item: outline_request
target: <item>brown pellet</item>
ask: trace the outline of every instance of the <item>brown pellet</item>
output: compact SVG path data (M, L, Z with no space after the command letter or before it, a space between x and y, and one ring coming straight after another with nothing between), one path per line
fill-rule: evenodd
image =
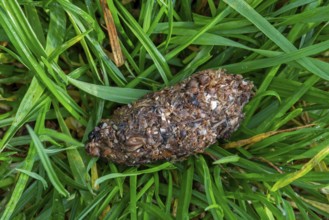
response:
M147 95L132 104L121 107L116 110L110 119L103 119L99 125L89 134L89 141L86 145L86 150L90 155L102 157L119 164L132 165L144 164L159 161L175 161L183 159L193 154L202 153L209 145L213 144L219 139L227 139L238 127L244 116L243 108L252 96L253 83L244 79L241 75L228 74L223 70L205 70L195 74L176 85Z

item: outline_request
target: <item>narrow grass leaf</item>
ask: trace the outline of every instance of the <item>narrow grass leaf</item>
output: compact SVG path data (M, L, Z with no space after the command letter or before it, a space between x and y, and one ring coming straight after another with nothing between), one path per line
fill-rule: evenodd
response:
M119 103L127 104L132 102L136 100L149 92L148 90L136 89L125 88L115 87L104 86L100 85L92 84L76 80L72 78L68 77L68 81L75 86L84 91L99 98Z
M103 201L95 216L95 218L100 216L100 215L106 208L107 207L108 207L112 199L115 198L116 194L118 194L119 190L119 187L117 186L113 187L111 187L111 191L107 196L106 198L103 198Z
M65 210L63 198L59 192L55 190L54 189L52 197L51 212L51 219L62 220L66 219L65 218Z
M86 172L86 168L83 159L80 154L79 150L75 149L68 149L67 147L66 152L69 163L70 169L72 173L75 180L79 183L87 187L87 181L89 181L89 176L84 172ZM64 135L69 137L65 138L64 142L68 147L70 143L74 145L83 147L83 143L77 143L75 144L73 143L77 141L70 142L74 139L71 136L70 131L66 124L60 111L59 112L59 107L57 101L53 101L53 104L59 125L63 134L61 135L57 135L57 139L58 138ZM80 191L82 197L85 201L89 201L91 199L91 195L88 193L84 191ZM51 131L49 135L53 134Z
M190 21L192 21L192 17L191 2L188 0L181 0L180 3L180 12L182 19Z
M220 159L213 162L213 164L220 164L231 163L238 162L240 158L238 155L234 155L232 156L228 156Z
M130 192L130 203L129 201L130 218L132 220L137 220L137 194L136 190L137 186L137 176L132 176L129 178Z
M27 129L35 146L36 150L45 169L52 184L59 193L67 197L69 194L65 189L61 182L59 181L58 177L55 172L52 166L49 158L47 154L45 153L44 148L42 144L37 136L34 132L32 128L28 125L27 124Z
M281 102L281 98L279 94L276 91L272 90L268 90L263 92L258 92L256 96L254 97L253 98L248 104L251 106L253 106L255 102L259 102L260 100L261 99L268 96L272 96L276 98L279 102Z
M7 11L1 7L0 8L0 22L2 27L6 34L11 40L12 44L14 45L17 52L20 56L19 60L28 67L31 62L30 58L31 54L31 51L26 47L24 42L19 31L22 29L17 29L13 23L13 21L9 19L6 19L10 16L6 13L9 11ZM25 35L22 36L25 37Z
M146 183L147 184L144 184L143 188L139 190L138 194L136 196L137 200L140 200L142 196L144 196L146 193L154 183L154 177L150 178Z
M173 2L169 0L168 2L167 0L167 4L165 4L167 8L168 20L168 30L164 48L167 49L171 41L173 30L174 17L173 14L174 9L173 6Z
M212 172L211 173L214 180L214 189L216 190L215 193L216 197L215 198L217 202L217 204L219 204L224 213L224 216L228 218L229 219L235 219L237 216L238 211L234 207L232 204L234 202L231 202L227 195L226 189L224 189L223 181L222 180L221 176L221 171L220 166L215 166Z
M70 145L74 145L79 147L83 147L84 145L84 144L76 140L70 136L64 133L62 133L52 129L48 129L46 128L39 134L42 135L46 135L58 140L62 141L67 144Z
M21 173L18 179L11 195L10 199L6 205L5 211L4 212L1 218L1 220L6 220L11 218L16 208L18 203L21 199L25 188L29 179L29 176L24 173ZM22 169L31 172L34 164L35 158L36 154L37 156L36 148L34 147L34 143L30 142L29 149L29 150L23 164ZM35 126L35 131L40 132L44 127L45 120L46 116L46 112L48 111L50 103L50 102L49 98L48 100L44 105L37 118Z
M173 189L173 183L172 176L171 172L168 172L167 170L168 176L167 192L166 199L166 205L165 203L166 209L165 208L166 212L166 213L170 213L171 205L172 201Z
M173 218L172 216L165 212L160 208L159 207L149 203L138 202L138 206L146 212L148 213L156 219L167 220L172 220Z
M280 97L290 97L293 92L297 90L303 86L303 83L296 81L288 79L283 79L278 77L274 77L272 82L269 86L269 89L277 91L279 93ZM327 101L329 96L329 92L320 89L315 87L311 87L301 98L303 100L309 102L321 104L325 104L329 103Z
M302 23L321 22L326 21L326 23L329 19L329 13L328 15L329 7L329 6L325 6L321 7L315 8L311 10L305 10L304 12L287 17L282 17L283 22L282 22L278 25L289 25L298 23Z
M319 132L319 136L322 140L322 137L324 141L315 146L313 144L312 148L310 148L307 150L306 150L300 154L290 157L287 163L291 163L291 162L299 160L303 160L307 159L312 158L319 152L326 148L329 144L329 132L324 130L321 132ZM306 142L307 144L312 145L314 141L313 137L309 142Z
M46 50L47 54L50 54L54 52L58 47L62 47L63 41L65 36L66 28L66 24L67 24L65 12L59 5L60 4L53 3L51 4L50 17L49 26L47 36L46 46ZM58 57L58 53L54 56L54 57Z
M44 188L44 189L48 188L48 185L46 181L43 177L38 174L37 173L22 169L17 168L14 170L20 171L18 172L24 173L29 176L40 181L42 184Z
M41 45L44 46L46 41L43 27L43 20L39 18L41 18L41 17L38 12L37 7L32 4L28 4L24 6L24 11L26 15L26 17L31 27L37 38L40 42Z
M232 142L222 145L222 148L228 149L241 147L247 145L253 145L259 142L260 141L262 146L267 146L266 143L262 142L264 140L270 142L271 144L274 143L278 142L282 139L279 138L287 139L286 138L295 134L303 134L308 133L312 131L318 130L318 128L309 128L314 126L314 124L310 124L308 125L291 128L276 131L276 130L269 131L264 133L261 133L246 139L242 139L234 142ZM273 136L276 135L275 137L270 137Z
M162 78L166 85L168 85L168 78L171 78L172 76L171 72L165 58L163 56L158 50L148 36L144 33L142 29L136 21L132 16L121 4L117 2L117 6L121 12L121 17L124 21L126 24L139 40L147 51L151 57L157 67L158 70Z
M173 58L195 41L197 39L204 34L216 24L226 17L228 15L229 15L232 10L229 8L227 8L218 15L210 22L206 25L198 32L194 35L190 37L177 47L168 53L165 57L166 60L169 60ZM155 70L155 66L153 65L152 65L144 71L138 75L140 76L136 78L127 84L127 87L131 88L136 86L143 78L145 78Z
M120 201L122 202L118 203L117 203L112 206L110 212L109 211L105 217L105 219L110 220L116 220L120 218L122 215L123 219L128 219L127 214L129 212L125 212L124 214L124 211L127 207L128 202L129 204L129 193L127 193Z
M224 0L224 2L241 14L254 24L260 30L275 43L285 52L291 52L297 50L293 44L286 38L275 28L263 17L258 13L246 2L242 0ZM324 79L329 80L329 74L322 68L314 64L311 59L307 58L302 58L297 60L297 62L309 71Z
M315 83L319 81L319 77L315 75L313 75L307 79L303 84L303 86L299 88L291 94L290 95L279 107L273 114L262 122L258 127L258 132L262 132L268 129L272 126L274 126L275 121L272 119L277 119L283 117L286 112L290 110L290 109L296 102L300 100L300 99Z
M275 17L279 15L292 10L292 9L296 9L301 6L308 5L309 3L316 2L316 0L296 0L298 1L290 2L289 3L284 5L284 6L277 10L272 13L272 16L276 16Z
M62 171L61 169L55 166L54 167L54 168L58 176L60 176L62 183L70 187L76 188L76 189L85 191L86 192L89 188L75 180Z
M325 158L329 155L329 146L328 146L322 150L311 159L310 161L303 165L303 167L298 171L294 173L289 174L279 180L275 183L271 189L271 191L276 191L283 187L284 187L296 180L300 178L308 173L318 164Z
M205 210L210 210L211 213L213 218L214 219L218 220L219 219L223 219L224 215L223 211L219 204L217 202L214 194L213 185L209 170L208 166L202 156L200 156L199 159L200 162L203 170L205 191L207 200L209 205Z
M68 84L67 80L67 76L66 75L61 68L59 68L57 64L53 61L49 62L46 58L42 57L40 58L48 72L55 81L57 86L58 85L61 88L66 88L64 87Z
M80 34L65 42L60 44L60 45L53 49L50 54L48 58L49 61L53 60L65 51L74 45L78 42L82 40L87 34L91 32L91 30L87 30L89 31Z
M81 124L87 124L81 115L85 115L81 109L66 92L54 83L45 72L44 68L39 63L37 59L32 55L31 51L26 43L22 41L22 37L17 32L13 31L18 29L13 27L15 20L11 20L7 19L7 15L5 11L0 7L0 21L7 33L11 38L15 47L18 51L28 68L35 74L39 77L38 80L42 81L43 85L48 88L51 92L59 101L73 116L79 120ZM41 56L40 54L39 58L48 56L45 53L42 48ZM20 9L16 9L20 12L16 12L21 13Z
M210 33L205 33L193 41L193 44L202 45L206 45L213 46L213 45L234 47L252 51L270 58L266 59L263 59L241 62L246 64L254 62L264 68L268 66L273 62L272 66L293 61L305 57L312 56L327 50L329 47L329 42L328 40L297 50L284 53L277 51L258 49L247 46L243 44L222 36ZM186 41L186 36L198 34L198 30L192 29L186 30L178 32L177 30L175 33L177 35L182 35L182 37L175 37L175 44L184 44ZM160 33L165 33L166 29L160 25L156 30ZM269 60L264 64L263 62Z
M194 160L190 157L185 165L186 167L181 177L181 183L180 192L176 216L177 219L187 219L187 218L189 214L189 208L192 195L192 187L194 171Z
M107 185L101 192L100 191L97 195L81 212L76 218L77 219L81 220L86 219L86 216L101 203L106 196L107 196L110 189Z
M280 67L280 65L278 65L271 68L262 83L259 87L257 91L255 99L258 95L258 94L265 93L268 89L269 85L272 83L273 79L277 73ZM246 106L248 109L245 114L245 118L242 125L246 126L249 122L252 116L256 111L259 105L261 100L260 99L256 99L258 100L256 101L251 100L252 104L247 104L247 106ZM279 98L281 96L279 94L278 96ZM281 98L280 98L280 102L281 102ZM274 90L275 92L277 91L275 90Z
M14 212L12 213L12 217L7 218L5 215L1 216L1 220L10 219L10 220L15 218L13 217L16 216L23 211L25 205L29 204L35 196L37 194L37 190L40 189L38 182L35 181L28 185L27 184L25 191L22 193L21 198L21 199L16 201L15 206L16 204ZM5 211L12 208L13 207L7 207ZM26 176L25 173L24 175Z
M85 113L77 104L67 93L67 91L63 89L54 83L46 74L42 69L38 69L38 71L37 72L43 83L53 94L56 98L80 123L84 125L87 123L83 117L84 115L85 117Z
M294 119L302 114L303 110L302 108L298 108L293 110L292 111L285 115L285 117L283 117L279 120L273 125L273 130L277 130L278 129L289 122L290 121Z
M284 208L287 218L287 219L292 220L296 219L296 216L295 216L293 208L289 201L288 201L284 199L282 199L283 208Z
M176 74L170 82L170 85L173 85L180 82L180 81L194 73L197 68L211 59L212 57L210 54L210 53L213 48L213 46L202 46L200 49L200 50L193 59L193 60L190 61L180 73Z
M103 176L96 180L95 184L99 184L105 181L110 179L122 177L135 176L143 174L157 172L161 170L168 169L174 169L175 167L171 163L167 162L162 164L148 169L125 173L113 173L106 175Z
M314 207L318 208L319 209L328 214L329 214L329 204L325 202L318 202L318 201L305 198L303 198L301 199Z
M22 40L26 45L29 49L30 47L32 52L37 56L46 56L46 54L41 43L37 37L29 22L26 17L17 1L6 1L2 0L3 8L4 8L8 14L15 29L19 34Z
M155 173L153 174L154 182L154 193L149 192L149 196L153 195L153 193L157 202L158 206L164 209L165 207L165 206L162 200L159 195L160 185L159 173Z
M0 181L0 188L3 189L9 187L15 183L15 182L14 178L10 177L8 178L2 178Z
M6 145L15 134L20 127L26 122L26 117L30 112L31 110L35 105L43 93L45 87L41 85L35 77L31 80L31 84L28 89L23 98L16 113L14 120L2 139L0 143L0 151L1 153L6 146Z
M84 38L81 38L81 45L84 50L86 58L87 58L89 66L91 70L94 74L98 81L102 82L101 75L100 75L94 59L93 58L92 53L90 48L88 47L87 42ZM67 12L73 26L77 34L80 35L85 32L86 32L87 29L82 23L74 14L74 12L69 12L70 11ZM114 81L117 82L116 80L116 78L115 77ZM118 82L119 83L121 84L120 80Z

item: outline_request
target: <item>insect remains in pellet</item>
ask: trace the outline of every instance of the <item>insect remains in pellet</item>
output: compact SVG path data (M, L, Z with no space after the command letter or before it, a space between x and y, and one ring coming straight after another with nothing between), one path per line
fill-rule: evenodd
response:
M90 133L86 149L90 155L104 158L115 163L129 165L139 165L163 160L172 161L182 160L193 154L202 153L209 145L213 144L219 139L227 139L238 127L244 116L243 108L252 96L253 83L244 79L241 75L228 74L223 70L205 70L195 74L178 84L160 91L148 94L136 102L119 108L114 112L111 119L103 119L99 125Z

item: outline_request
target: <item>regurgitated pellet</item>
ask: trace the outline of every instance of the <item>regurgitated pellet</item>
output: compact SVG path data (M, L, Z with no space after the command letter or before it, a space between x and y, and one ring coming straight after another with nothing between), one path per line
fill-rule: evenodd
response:
M241 75L226 74L224 70L205 70L195 74L176 85L147 95L132 104L118 108L110 119L103 119L99 125L90 133L86 149L89 154L102 157L119 164L134 165L149 163L161 160L174 161L183 159L195 153L202 153L210 145L215 143L219 138L226 139L237 129L244 115L243 108L252 96L253 83L243 79Z

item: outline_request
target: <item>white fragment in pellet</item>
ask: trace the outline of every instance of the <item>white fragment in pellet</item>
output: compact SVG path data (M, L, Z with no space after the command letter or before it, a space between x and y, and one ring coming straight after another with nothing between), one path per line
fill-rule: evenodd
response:
M211 101L211 110L215 110L218 104L218 101Z

